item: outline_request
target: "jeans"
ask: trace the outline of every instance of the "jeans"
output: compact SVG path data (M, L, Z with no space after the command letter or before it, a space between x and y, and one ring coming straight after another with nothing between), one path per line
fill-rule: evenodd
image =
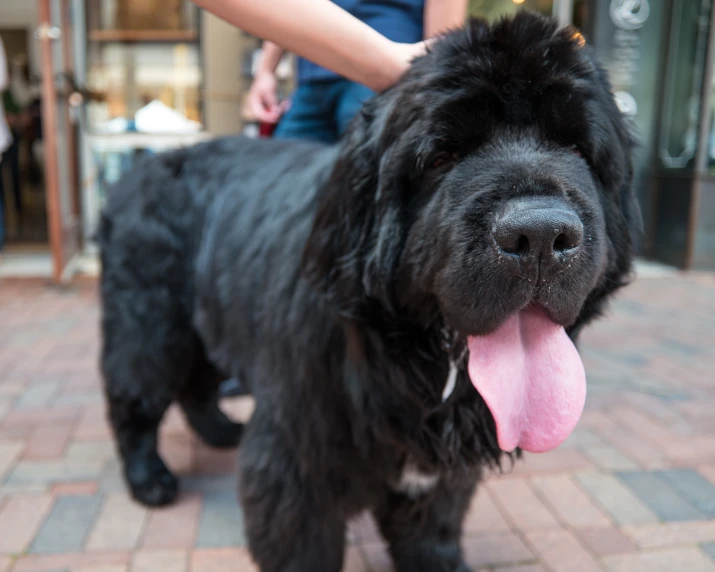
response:
M337 141L344 132L352 119L364 102L374 95L373 91L366 87L345 79L335 79L299 85L291 99L291 107L281 119L272 137L283 139L302 139L333 143Z
M19 161L20 149L20 138L19 134L13 130L13 139L11 144L0 158L0 251L3 248L5 235L5 187L4 182L5 171L8 170L12 178L12 188L16 207L19 217L22 212L22 200Z

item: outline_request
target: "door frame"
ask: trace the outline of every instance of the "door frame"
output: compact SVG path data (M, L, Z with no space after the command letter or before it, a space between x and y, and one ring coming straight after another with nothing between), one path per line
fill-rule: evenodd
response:
M38 0L38 23L37 34L41 63L41 88L46 200L49 239L52 256L52 280L56 283L65 283L71 279L73 271L72 259L78 253L80 236L79 197L77 189L71 187L78 187L77 160L77 141L67 108L63 122L69 131L68 142L70 146L68 150L69 164L66 169L69 175L70 211L67 216L63 213L62 204L58 145L66 143L58 138L59 122L58 90L56 83L56 73L66 73L72 70L72 58L70 8L69 0ZM63 70L55 70L53 50L57 41L61 42ZM52 1L59 2L60 12L59 26L54 25L52 19Z

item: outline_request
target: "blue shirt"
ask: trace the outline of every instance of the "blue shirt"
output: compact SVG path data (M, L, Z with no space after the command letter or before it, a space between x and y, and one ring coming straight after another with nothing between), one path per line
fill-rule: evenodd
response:
M333 2L392 41L403 43L415 43L423 40L424 28L424 8L425 0L333 0ZM297 66L297 80L299 84L335 79L338 75L309 61L298 57Z

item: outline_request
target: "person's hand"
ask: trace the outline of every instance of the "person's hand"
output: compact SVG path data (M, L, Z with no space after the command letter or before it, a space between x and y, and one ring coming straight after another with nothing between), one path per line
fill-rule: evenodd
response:
M383 66L384 77L373 80L374 86L378 91L382 91L388 88L398 81L401 76L405 73L415 59L426 54L434 39L430 39L412 44L391 42L388 56L391 64L390 66Z
M279 103L277 97L277 79L274 73L263 71L257 74L252 84L248 94L248 106L251 113L258 122L274 124L278 122L283 113L287 110L289 103L287 100Z

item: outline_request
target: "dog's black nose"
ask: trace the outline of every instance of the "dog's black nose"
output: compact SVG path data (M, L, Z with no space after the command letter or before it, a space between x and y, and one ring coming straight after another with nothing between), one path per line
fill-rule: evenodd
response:
M583 240L583 224L572 208L562 200L551 198L524 198L510 201L497 217L492 231L496 242L503 253L526 260L532 260L542 265L550 263L565 263L579 250Z

